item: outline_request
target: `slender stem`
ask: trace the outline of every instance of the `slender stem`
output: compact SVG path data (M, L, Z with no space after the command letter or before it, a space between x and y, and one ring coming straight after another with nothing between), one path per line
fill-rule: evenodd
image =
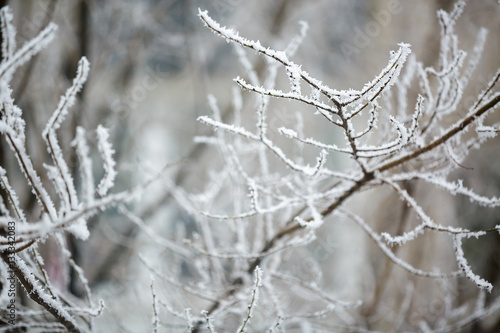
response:
M460 122L451 128L446 133L429 144L406 155L398 158L387 163L375 169L376 171L381 172L388 170L404 163L432 150L442 144L446 142L455 135L463 130L467 126L471 124L472 122L485 113L496 106L500 101L500 94L494 97L474 113L465 118Z

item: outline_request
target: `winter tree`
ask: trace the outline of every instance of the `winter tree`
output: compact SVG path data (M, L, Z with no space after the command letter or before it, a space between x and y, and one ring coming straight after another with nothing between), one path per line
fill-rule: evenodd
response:
M437 12L439 41L436 54L422 53L435 61L419 59L413 46L403 41L386 52L385 63L369 81L353 88L337 87L306 59L297 61L306 44L315 22L297 21L292 38L275 46L237 32L243 27L227 28L219 6L197 9L201 43L216 43L219 37L228 43L240 68L231 88L219 95L215 86L202 104L211 112L190 120L199 123L193 149L178 159L162 158L133 165L133 154L170 144L146 133L133 135L133 123L144 119L141 91L151 91L160 84L148 73L122 98L100 97L85 51L49 115L32 120L29 109L19 107L13 87L19 71L58 38L58 26L50 23L19 47L11 8L1 9L2 61L0 65L1 133L4 139L0 172L1 188L2 259L0 263L2 331L79 332L107 330L169 332L277 332L496 331L499 326L498 270L493 268L500 228L498 178L468 165L477 152L490 151L490 164L498 165L499 93L500 69L478 78L478 69L488 56L497 32L479 28L472 43L462 43L457 25L463 20L468 1L460 0ZM389 2L387 11L378 11L364 29L355 29L357 43L338 42L338 49L351 59L369 51L370 38L399 10L399 2ZM103 98L86 104L96 108L107 104L113 115L102 119L106 127L78 113L95 111L76 102L83 88L87 100ZM147 21L145 35L154 38L159 30L153 12L139 4L132 8L139 25ZM126 135L146 145L133 153L119 143ZM283 1L270 31L276 31L287 2ZM114 60L120 56L109 49L102 54ZM174 127L188 126L173 117ZM104 87L110 78L101 73ZM120 172L132 175L121 180Z

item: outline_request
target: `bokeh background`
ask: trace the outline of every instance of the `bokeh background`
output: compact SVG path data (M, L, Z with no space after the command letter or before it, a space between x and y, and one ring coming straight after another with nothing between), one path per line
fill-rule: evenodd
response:
M440 36L436 10L451 10L454 0L337 0L274 0L150 0L131 1L123 0L38 0L0 1L13 7L19 45L33 37L51 20L59 26L57 40L17 72L12 86L17 104L24 110L30 154L39 169L48 158L40 135L60 96L71 83L80 57L85 55L91 63L91 73L80 98L60 132L63 149L72 157L68 163L77 171L77 163L69 144L78 123L91 131L100 123L110 128L119 172L116 189L125 189L139 183L168 163L184 158L182 167L174 167L163 176L190 192L200 191L210 176L209 169L218 167L214 152L194 143L193 136L210 134L212 130L196 121L197 117L211 113L207 101L207 94L216 96L224 119L230 118L233 78L244 74L233 47L209 31L196 16L200 7L223 25L236 28L242 35L278 49L283 48L300 29L300 21L309 22L308 35L293 60L314 76L335 88L360 88L385 66L390 52L401 42L410 43L415 56L426 65L437 64ZM187 267L169 267L169 251L159 250L137 226L112 209L90 220L91 237L86 243L70 237L68 242L75 259L84 269L97 297L104 298L108 308L98 321L104 331L137 332L150 330L151 312L150 273L138 259L138 252L154 257L159 268L189 278ZM435 281L413 279L390 264L358 229L346 221L332 230L325 226L318 243L311 246L309 256L320 246L326 287L342 291L338 296L350 299L359 297L371 304L366 313L375 329L385 331L383 314L403 303L408 281L423 294L411 302L413 320L437 320L444 310L444 295L435 294ZM500 4L495 0L470 0L457 25L460 48L470 51L481 27L490 30L482 60L464 100L470 104L500 65ZM436 220L477 229L500 224L500 211L473 206L464 200L424 186L407 188ZM159 235L169 238L190 234L194 227L189 215L179 209L161 182L144 193L133 209ZM485 195L500 196L500 141L496 137L480 151L475 151L455 175L465 179L465 183ZM410 212L388 191L373 197L368 190L355 203L377 230L398 231L398 222ZM430 236L401 250L399 254L421 269L454 270L452 247L444 238ZM494 284L493 298L499 285L500 237L489 235L477 242L470 240L465 248L469 260L478 273ZM46 263L51 277L76 295L82 294L73 272L63 272L54 253L54 262ZM293 125L296 120L289 110L296 105L276 103L270 118L270 130ZM327 124L310 121L304 112L305 129L324 139L333 139ZM12 174L18 167L2 141L0 148L0 163ZM484 324L470 328L472 332L500 330L500 320L497 312ZM476 291L466 282L454 299L457 305L465 304ZM262 57L251 55L251 60L260 76L265 76L266 65ZM35 206L33 196L19 188L23 207ZM293 264L298 272L307 271L306 254ZM244 106L243 118L252 121L255 113L250 102ZM175 299L184 297L166 288L163 297ZM182 326L171 325L172 331L182 331ZM44 246L49 254L52 246L48 241Z

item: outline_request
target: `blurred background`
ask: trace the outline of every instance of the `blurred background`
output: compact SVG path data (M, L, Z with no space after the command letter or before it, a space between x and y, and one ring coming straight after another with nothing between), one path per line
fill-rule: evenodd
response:
M211 113L207 101L207 94L216 96L224 119L229 119L234 77L244 75L233 47L207 29L197 16L198 8L205 10L222 25L235 28L244 36L276 49L282 49L300 29L299 21L307 21L310 27L306 38L293 59L312 75L336 89L360 88L385 67L389 53L401 42L410 43L418 60L429 66L437 63L440 37L436 10L451 10L453 0L337 0L278 0L274 1L212 0L72 0L0 1L13 9L19 45L32 38L51 21L59 26L57 39L31 61L17 71L12 86L16 102L24 112L30 153L39 169L48 158L40 135L60 97L71 83L81 56L86 56L91 64L90 75L79 100L60 132L60 140L76 176L77 164L70 145L77 123L91 132L101 123L110 128L119 173L116 190L126 189L141 182L169 163L184 157L181 167L174 167L164 175L190 193L202 190L211 168L217 168L214 152L194 143L192 137L213 133L210 128L196 121L197 117ZM137 258L139 252L156 257L162 269L188 277L187 267L168 267L168 255L151 245L151 241L137 226L114 209L90 220L91 237L85 243L70 237L68 242L75 259L84 269L96 296L105 299L108 309L98 322L112 331L119 327L121 332L149 331L151 314L150 273ZM390 264L352 223L344 221L332 232L327 225L320 239L329 251L321 261L328 287L342 289L341 298L361 298L368 304L361 314L374 329L384 331L387 311L401 305L409 280L415 290L422 290L421 297L413 300L410 321L437 320L445 309L444 296L435 294L435 281L415 279ZM464 98L465 103L472 103L500 65L500 9L497 0L475 0L469 2L457 25L460 49L471 50L481 26L490 31L481 63ZM435 219L476 229L500 225L500 210L480 209L457 197L449 197L434 189L409 185L408 189ZM191 218L176 206L162 182L145 192L133 209L155 232L169 239L189 235L193 230ZM479 151L473 153L456 175L465 179L465 184L485 195L500 195L500 142L497 137ZM446 271L455 269L450 241L430 236L405 248L399 254L417 267L429 270L436 266ZM409 214L396 195L388 191L374 198L368 191L355 204L361 205L377 230L398 231L398 222ZM467 241L465 249L473 268L495 286L493 297L499 288L500 242L498 235L487 235L480 242ZM53 263L46 263L53 278L77 296L82 294L73 272L64 272L55 258ZM271 131L283 126L292 127L296 120L289 111L290 103L277 103L270 118ZM319 138L331 138L328 125L309 121L305 115L305 129ZM19 172L4 142L0 146L0 163L11 173ZM456 305L465 304L476 290L465 281L454 298ZM498 313L487 322L469 329L475 331L499 332L500 324ZM266 66L264 58L248 54L259 76L264 77ZM242 118L253 121L254 112L252 103L245 103ZM34 198L25 191L22 206L35 206ZM184 296L168 291L165 297L180 298ZM47 241L45 251L51 252L51 244Z

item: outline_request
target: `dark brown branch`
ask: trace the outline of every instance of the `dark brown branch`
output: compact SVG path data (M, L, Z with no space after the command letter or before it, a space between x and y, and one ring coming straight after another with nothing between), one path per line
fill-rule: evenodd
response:
M374 169L377 171L382 172L388 170L404 163L408 161L412 160L421 155L434 149L444 143L457 134L479 117L484 114L488 111L496 106L500 101L500 95L497 95L475 112L464 119L453 127L447 132L443 135L429 144L402 157L398 158L383 165Z
M26 290L27 295L34 301L40 305L48 312L54 316L58 322L62 324L69 332L81 332L81 330L75 326L71 319L66 316L44 300L39 290L32 285L30 281L26 278L15 260L10 260L8 252L2 252L1 255L2 259L6 264L9 268L13 270L20 283L21 283Z

